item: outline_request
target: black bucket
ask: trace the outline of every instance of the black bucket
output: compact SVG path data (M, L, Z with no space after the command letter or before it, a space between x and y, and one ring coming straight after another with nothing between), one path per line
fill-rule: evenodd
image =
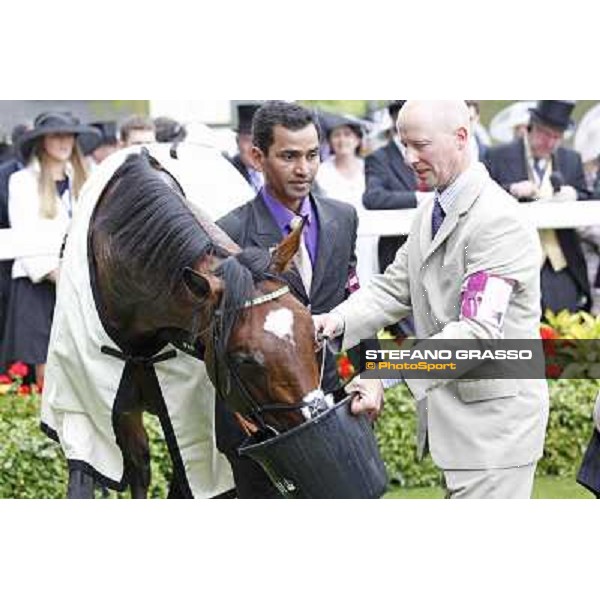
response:
M384 494L387 484L387 476L385 466L381 458L372 426L365 415L354 416L350 411L350 397L346 399L309 421L278 436L256 443L252 438L239 449L240 455L250 457L261 465L280 492L287 498L317 498L321 499L348 498L364 499L379 498Z

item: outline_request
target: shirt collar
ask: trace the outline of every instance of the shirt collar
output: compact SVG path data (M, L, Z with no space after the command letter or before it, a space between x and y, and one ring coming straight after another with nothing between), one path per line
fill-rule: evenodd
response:
M436 198L439 202L446 215L448 214L455 202L455 201L469 181L471 177L481 170L481 163L477 162L472 162L470 166L457 177L449 186L442 190L436 190Z
M311 209L309 195L303 198L297 213L289 209L269 194L266 186L264 186L261 193L267 207L273 216L277 224L282 231L289 230L292 219L299 215L308 218L308 225L311 225L313 216Z
M528 137L526 136L524 137L525 153L530 165L535 166L537 161L537 163L541 169L545 169L548 163L549 159L545 158L535 159L533 156L529 142Z

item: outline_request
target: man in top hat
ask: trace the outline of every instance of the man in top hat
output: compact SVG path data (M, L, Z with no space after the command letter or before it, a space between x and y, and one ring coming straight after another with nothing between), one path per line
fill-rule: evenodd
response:
M79 143L83 153L87 156L91 155L96 164L99 164L108 156L118 150L120 147L118 136L117 125L116 121L96 121L88 124L99 131L101 138L95 140L90 136L85 135L80 136Z
M252 146L252 120L254 115L261 105L257 103L239 104L237 107L237 119L238 123L236 131L237 135L236 139L239 153L229 160L258 194L264 183L264 178L261 172L255 168L251 152Z
M525 137L489 150L485 163L493 179L520 201L540 201L544 202L585 200L591 197L587 188L580 155L574 151L560 146L565 131L573 125L571 115L576 102L563 100L542 100L532 109L530 123ZM556 312L565 309L571 311L590 310L591 296L585 261L577 234L573 229L539 230L543 253L541 269L542 307Z

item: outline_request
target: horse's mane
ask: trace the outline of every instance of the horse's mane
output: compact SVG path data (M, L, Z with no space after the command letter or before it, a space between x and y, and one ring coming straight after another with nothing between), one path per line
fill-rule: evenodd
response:
M141 304L159 308L175 296L181 283L183 268L191 266L200 258L209 253L223 253L213 243L205 230L187 205L183 192L175 180L147 153L130 155L117 170L107 185L97 208L98 213L94 223L94 234L98 239L96 261L101 260L113 277L108 278L109 292L118 302L123 314L127 314Z

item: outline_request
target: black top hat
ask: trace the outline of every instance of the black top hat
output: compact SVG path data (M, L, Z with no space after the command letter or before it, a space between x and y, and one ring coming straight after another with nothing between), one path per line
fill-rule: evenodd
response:
M100 134L100 138L94 133L83 133L79 135L78 140L79 145L82 151L86 156L101 146L108 145L116 145L118 142L118 138L117 125L116 121L99 121L90 123L87 126L94 128Z
M534 108L530 109L531 114L533 119L557 129L563 131L573 126L575 122L571 118L571 114L575 106L575 101L561 100L540 100Z
M392 100L388 105L388 112L390 116L394 119L402 107L406 102L406 100Z
M251 133L252 121L255 112L260 108L261 104L257 103L241 104L237 105L237 127L236 131L239 133Z
M44 135L62 133L69 133L77 136L84 134L100 139L101 135L98 130L90 126L82 125L78 119L69 113L63 112L46 112L37 116L35 120L33 129L25 133L19 141L19 153L24 161L28 162L37 141Z

